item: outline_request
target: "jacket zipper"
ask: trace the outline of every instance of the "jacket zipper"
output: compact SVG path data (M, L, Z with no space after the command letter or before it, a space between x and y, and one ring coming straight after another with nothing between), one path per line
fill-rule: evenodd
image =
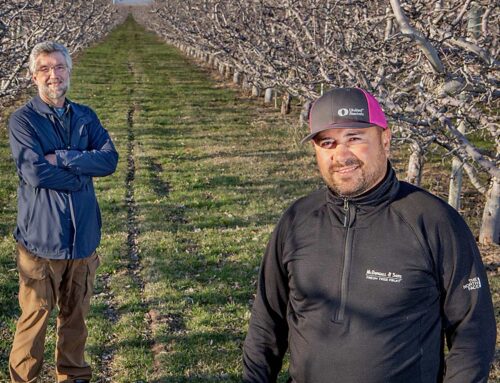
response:
M77 232L76 217L73 200L73 193L69 192L70 211L71 215L71 223L73 227L73 235L71 247L72 258L75 258L76 254L75 253L77 237ZM71 115L69 115L69 124L67 134L68 139L67 144L67 150L71 150L71 136L72 132L71 127Z
M55 128L56 133L59 137L68 151L71 149L71 119L68 128L66 131L63 121L57 117L50 116L53 124L55 125L59 124ZM71 240L71 254L69 255L70 259L75 258L76 240L76 220L73 201L72 197L73 193L68 191L67 194L68 194L70 213L70 223L73 228L73 237ZM67 140L64 139L64 135L66 132Z
M352 253L353 232L351 228L355 215L354 205L350 204L348 199L344 197L344 203L343 207L345 215L344 218L344 227L347 228L346 237L344 247L344 260L341 277L340 300L339 308L334 319L335 322L343 322L344 320L348 289L348 283L351 265Z

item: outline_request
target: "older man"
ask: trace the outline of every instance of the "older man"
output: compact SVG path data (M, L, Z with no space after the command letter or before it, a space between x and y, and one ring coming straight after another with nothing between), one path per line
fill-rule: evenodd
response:
M438 198L410 184L398 181L388 159L391 135L383 112L373 96L359 88L342 88L328 91L313 104L310 114L310 133L303 141L312 140L320 172L327 186L297 201L284 213L272 235L261 266L257 294L244 347L244 381L248 383L276 382L286 350L290 351L289 382L302 383L447 383L486 382L494 350L496 328L488 282L474 237L458 213ZM445 356L445 339L449 350Z
M38 94L25 105L13 113L9 121L9 139L19 178L17 226L14 233L18 249L17 264L19 272L19 302L22 312L18 322L9 361L11 382L35 382L41 369L47 323L51 312L56 305L59 309L57 320L56 372L58 382L89 382L91 377L91 369L84 359L84 350L87 333L85 318L89 308L95 274L99 261L95 251L100 241L101 218L91 177L106 176L114 172L119 156L107 131L103 128L96 114L89 108L66 99L73 61L64 45L48 41L36 45L30 55L29 66L33 81L38 89Z

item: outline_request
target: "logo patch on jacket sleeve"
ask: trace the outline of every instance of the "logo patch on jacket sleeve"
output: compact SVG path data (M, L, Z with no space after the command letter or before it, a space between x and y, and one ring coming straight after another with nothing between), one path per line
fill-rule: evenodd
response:
M469 279L467 284L463 285L463 289L470 290L468 291L479 289L482 287L480 278L478 277L473 278Z
M392 272L382 272L371 269L366 270L366 279L371 280L376 280L386 282L396 283L400 283L403 279L401 274L396 273Z

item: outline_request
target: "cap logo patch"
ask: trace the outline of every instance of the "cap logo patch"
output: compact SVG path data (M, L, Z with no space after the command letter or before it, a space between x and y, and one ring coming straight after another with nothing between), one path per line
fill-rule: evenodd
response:
M347 108L343 108L338 110L338 115L342 117L347 116L349 114L349 110Z
M364 108L342 108L338 110L338 114L340 117L351 116L358 116L365 117Z

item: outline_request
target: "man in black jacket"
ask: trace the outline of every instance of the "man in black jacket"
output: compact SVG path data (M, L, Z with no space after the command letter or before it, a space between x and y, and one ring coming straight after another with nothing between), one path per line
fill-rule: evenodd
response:
M257 294L244 347L244 383L276 382L286 350L290 351L289 383L431 383L438 382L457 383L486 382L494 351L496 327L488 281L474 238L464 221L455 210L435 196L410 184L398 181L388 159L391 135L383 112L373 96L359 88L344 88L328 91L313 104L310 114L311 133L303 141L312 140L321 174L328 187L314 192L292 204L282 216L270 239L260 270ZM449 350L445 355L445 343Z

